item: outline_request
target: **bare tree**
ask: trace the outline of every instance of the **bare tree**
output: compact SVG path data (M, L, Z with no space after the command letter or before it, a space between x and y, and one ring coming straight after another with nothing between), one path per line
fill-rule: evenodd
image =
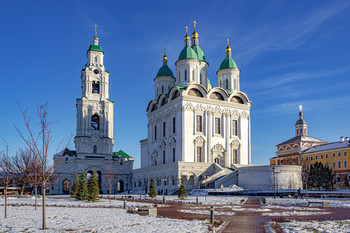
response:
M106 165L106 171L103 177L105 185L106 185L109 190L109 202L111 202L112 196L111 198L111 193L113 185L118 181L118 178L116 173L113 173L113 165L112 161L108 161L110 162Z
M19 149L16 154L13 158L13 164L18 172L18 173L15 178L15 183L16 185L21 187L20 194L21 195L23 195L25 187L26 186L30 184L30 179L29 181L28 177L32 172L33 168L32 167L31 154L29 149Z
M2 171L1 172L1 180L4 185L5 204L4 208L5 214L5 218L7 218L7 198L8 188L12 183L16 172L14 168L12 159L9 155L9 151L7 142L4 139L5 146L5 150L1 152L0 157L0 167Z
M58 178L57 174L62 167L58 168L63 153L67 147L70 141L71 137L65 147L61 155L56 157L58 163L49 163L48 158L49 147L53 140L52 135L52 127L57 122L49 121L47 117L49 104L45 104L40 106L37 110L36 115L38 122L38 128L34 129L31 124L31 118L28 114L27 109L23 109L18 101L18 105L23 117L26 130L22 131L16 126L17 131L21 137L30 149L33 156L34 161L37 162L37 169L39 183L42 190L42 229L46 229L46 190L49 189L52 184L56 182ZM59 149L61 142L58 147Z

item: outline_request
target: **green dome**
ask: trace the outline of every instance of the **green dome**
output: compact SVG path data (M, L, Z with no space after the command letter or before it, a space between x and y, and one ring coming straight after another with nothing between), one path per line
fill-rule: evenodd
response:
M159 70L157 73L157 76L155 77L166 76L174 77L173 73L170 68L166 65L163 65Z
M102 47L100 45L96 45L92 44L92 46L91 44L88 51L98 51L103 52Z
M234 68L238 69L238 68L234 60L230 57L226 57L222 63L221 63L219 71L220 70L228 68Z
M185 46L183 50L181 52L179 56L178 60L187 59L194 59L198 60L198 57L196 52L189 46Z
M199 61L205 61L205 56L203 51L198 45L194 45L193 47L192 45L192 48L196 53Z

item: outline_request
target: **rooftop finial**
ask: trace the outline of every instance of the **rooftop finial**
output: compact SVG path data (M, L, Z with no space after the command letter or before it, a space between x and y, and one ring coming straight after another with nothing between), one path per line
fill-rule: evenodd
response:
M190 36L188 34L188 28L186 25L185 29L186 27L186 34L184 39L185 41L185 46L190 46L190 42L189 42L190 40Z
M196 21L192 22L194 23L194 30L196 30Z
M188 33L188 26L185 27L186 31L186 36Z
M226 51L226 55L227 57L231 57L231 49L229 45L229 39L227 39L227 46L225 50Z
M302 111L302 105L299 105L299 109L301 113Z
M163 65L167 65L167 61L168 59L166 55L166 48L164 48L164 55L162 59L163 59Z
M227 45L229 48L229 38L227 38Z
M166 48L164 48L164 56L166 56Z
M92 26L95 27L95 36L93 38L94 44L98 45L96 44L98 44L98 40L99 40L97 36L97 27L99 27L96 23Z

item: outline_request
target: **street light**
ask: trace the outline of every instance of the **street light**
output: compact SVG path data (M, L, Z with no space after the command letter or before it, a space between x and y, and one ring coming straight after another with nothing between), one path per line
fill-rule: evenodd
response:
M206 200L206 192L207 194L206 189L207 182L205 182L205 202ZM205 180L210 176L206 175L204 176L204 180Z
M167 180L167 178L163 178L163 197L165 194L165 187Z

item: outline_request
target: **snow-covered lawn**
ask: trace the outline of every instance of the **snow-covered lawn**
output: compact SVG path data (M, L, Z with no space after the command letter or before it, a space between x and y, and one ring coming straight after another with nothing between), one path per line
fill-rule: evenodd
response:
M304 199L286 198L279 198L275 199L271 197L266 197L266 202L267 204L276 205L288 205L286 206L292 205L303 206L307 206L308 202L309 199L309 201L318 202L329 201L332 208L333 207L350 208L350 199L345 198L341 199L329 198L309 198L307 201L304 197Z
M179 212L188 213L198 214L207 215L209 220L210 212L209 210L179 210ZM235 213L231 212L218 211L214 211L215 213L215 215L235 215Z
M315 221L299 222L295 221L280 223L279 224L284 232L286 233L299 232L297 233L320 232L345 233L350 231L350 220L339 220L335 221ZM267 233L274 232L271 227L271 223L268 223L264 226L266 226Z
M150 232L206 232L207 228L207 221L189 220L181 220L153 217L127 213L126 210L119 208L109 208L111 207L108 201L103 200L97 203L93 203L73 201L69 199L48 199L47 216L47 229L45 232L126 232L141 232L145 233ZM40 207L35 211L33 206L8 206L8 218L4 218L3 208L0 209L0 232L40 232L42 212ZM14 203L33 204L35 199L9 199L9 203ZM112 201L112 205L118 206L123 202ZM82 208L69 207L78 204L81 206L86 205ZM66 207L54 207L58 205L66 205ZM96 208L85 208L90 206ZM3 204L3 200L0 202Z
M311 212L299 211L301 212L295 211L291 211L287 212L278 212L266 213L262 213L263 216L302 216L311 215L315 215L332 214L329 212Z

